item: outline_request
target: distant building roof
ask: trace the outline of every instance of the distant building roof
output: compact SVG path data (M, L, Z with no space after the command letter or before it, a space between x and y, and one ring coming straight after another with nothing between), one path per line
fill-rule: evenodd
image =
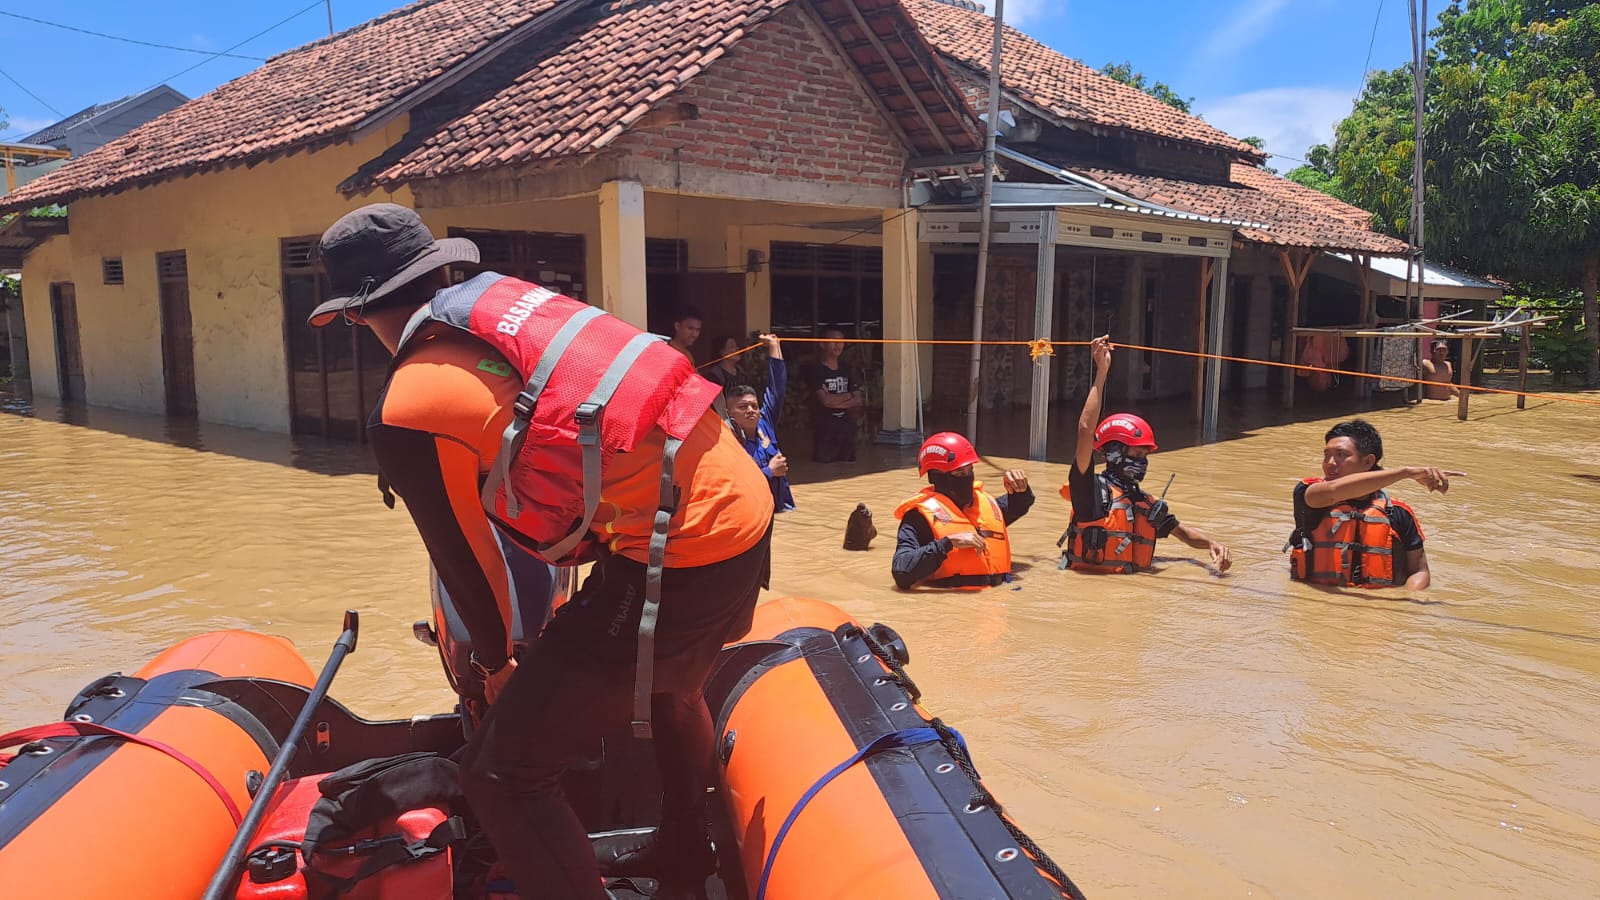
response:
M138 101L153 94L167 92L174 94L182 101L189 99L165 84L144 92L127 96L113 101L93 105L21 138L20 143L47 145L55 145L65 140L71 130L99 119L127 104Z

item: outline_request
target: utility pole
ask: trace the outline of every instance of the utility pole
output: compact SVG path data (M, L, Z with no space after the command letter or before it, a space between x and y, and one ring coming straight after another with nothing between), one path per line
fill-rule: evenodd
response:
M331 5L331 0L325 0L325 2L327 13L329 34L331 37L334 33L333 15Z
M1420 0L1409 0L1412 37L1414 87L1414 150L1410 237L1413 250L1408 259L1407 284L1407 317L1413 321L1421 317L1425 283L1425 157L1424 151L1427 31L1427 0ZM1411 300L1411 271L1413 258L1416 271L1416 301ZM1422 389L1417 385L1416 389L1420 403ZM1471 366L1471 359L1464 359L1462 365Z
M969 380L969 403L967 413L966 437L976 442L980 386L984 307L992 216L992 197L996 134L999 122L1000 88L1000 70L1003 36L1003 0L995 0L994 31L987 115L985 148L983 159L984 172L974 305Z

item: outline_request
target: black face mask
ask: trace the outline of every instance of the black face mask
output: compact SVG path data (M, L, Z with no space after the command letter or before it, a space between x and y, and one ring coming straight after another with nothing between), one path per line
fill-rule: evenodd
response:
M1137 487L1148 471L1148 458L1135 458L1127 455L1126 450L1119 442L1112 442L1103 449L1106 463L1106 473L1109 478L1125 488Z
M975 498L974 491L974 474L959 477L943 472L933 471L929 473L930 482L937 492L944 495L956 503L958 508L964 509L973 504Z

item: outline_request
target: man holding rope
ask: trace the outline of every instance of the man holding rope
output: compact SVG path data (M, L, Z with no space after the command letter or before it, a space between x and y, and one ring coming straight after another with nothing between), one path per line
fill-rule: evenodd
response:
M1449 477L1465 477L1466 473L1425 466L1408 466L1385 470L1378 465L1383 453L1381 436L1370 423L1357 419L1334 426L1325 436L1322 478L1308 478L1294 488L1295 529L1284 549L1291 552L1291 578L1313 583L1340 586L1379 587L1402 585L1415 591L1429 588L1431 576L1424 548L1424 537L1414 511L1404 502L1390 498L1385 487L1409 478L1440 494L1449 490Z
M1091 354L1096 371L1080 419L1074 465L1061 494L1072 503L1071 525L1058 544L1067 544L1060 567L1084 571L1131 574L1151 567L1156 541L1171 534L1192 548L1208 550L1218 575L1231 567L1231 553L1227 547L1194 526L1179 523L1162 498L1151 499L1139 486L1148 468L1148 455L1158 449L1151 428L1141 417L1128 413L1114 413L1098 423L1113 347L1107 335L1091 341ZM1093 471L1093 454L1101 451L1107 468L1101 475Z

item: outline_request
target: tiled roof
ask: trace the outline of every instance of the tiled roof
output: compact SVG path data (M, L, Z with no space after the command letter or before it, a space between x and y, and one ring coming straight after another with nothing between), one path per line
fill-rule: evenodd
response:
M1230 184L1207 184L1109 169L1071 165L1067 168L1135 198L1192 213L1266 225L1268 229L1241 227L1237 233L1247 241L1280 246L1403 256L1409 248L1404 242L1370 230L1370 215L1363 210L1249 164L1233 162Z
M791 0L658 0L654 3L610 5L600 16L575 22L560 34L511 51L414 116L411 135L341 187L349 191L373 184L386 185L601 151L772 16L791 5ZM963 150L978 148L974 121L953 85L946 90L938 132ZM846 0L878 11L877 20L905 17L895 0ZM907 100L894 113L915 141L916 114ZM933 86L938 80L923 78L923 104L932 108L940 99ZM938 152L937 137L923 126L924 153ZM940 67L931 48L922 45L923 65ZM885 71L879 91L899 92ZM917 63L907 57L899 62L910 68ZM830 0L820 0L818 9L830 6Z
M1255 159L1264 158L1260 151L1200 120L1070 58L1007 26L1004 35L1001 69L1003 91L1058 120L1083 123L1207 147ZM983 14L936 0L902 0L922 31L942 54L987 78L992 55L993 19Z
M138 128L0 199L0 210L15 209L133 187L193 173L261 159L337 139L362 120L448 70L510 30L557 5L557 0L421 0L353 29L272 58L261 67Z
M727 51L728 47L790 0L697 0L667 0L661 3L615 7L598 20L585 19L545 39L516 46L435 100L413 112L409 135L340 187L347 190L482 169L601 149L659 102Z

